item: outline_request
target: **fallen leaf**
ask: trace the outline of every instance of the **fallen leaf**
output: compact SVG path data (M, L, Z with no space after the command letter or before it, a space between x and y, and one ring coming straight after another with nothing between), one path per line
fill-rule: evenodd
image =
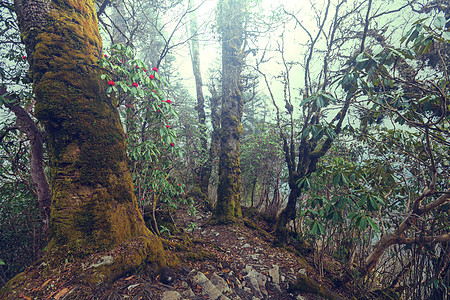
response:
M131 275L133 276L128 277L125 279L126 281L130 280L135 277L135 275Z
M40 288L41 289L45 287L50 281L51 283L51 279L49 279L43 283Z
M67 287L63 289L58 292L58 293L53 297L57 300L68 293L69 291L69 287L68 289Z

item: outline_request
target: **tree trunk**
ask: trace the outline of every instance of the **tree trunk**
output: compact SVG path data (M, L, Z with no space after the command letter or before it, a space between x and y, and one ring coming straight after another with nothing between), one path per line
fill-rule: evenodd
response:
M214 160L219 157L220 143L220 120L219 109L221 98L218 94L213 82L209 89L211 96L210 101L212 130L211 137L211 141L210 145L208 163L207 162L206 176L205 180L210 181L212 174ZM208 189L208 197L210 201L211 209L213 209L217 200L215 195L217 195L216 190L216 186L213 184L211 184ZM212 192L209 191L211 188Z
M198 38L198 29L195 11L190 13L190 23L191 45L190 51L192 64L196 87L197 103L195 108L197 112L200 131L200 160L202 165L199 170L199 186L202 193L207 196L208 192L209 178L207 174L208 168L207 137L206 117L204 105L204 99L202 87L203 87L200 65L199 43Z
M35 187L39 205L41 212L41 216L43 224L42 230L44 234L44 237L47 237L50 214L51 197L50 188L44 168L43 163L43 156L44 152L43 145L43 137L36 124L31 118L27 111L24 108L17 104L11 104L13 105L6 104L7 107L16 115L18 124L21 131L26 135L30 142L31 159L30 170L31 176Z
M44 124L47 135L51 174L50 178L52 198L47 258L55 267L70 254L74 257L84 257L89 254L110 250L120 245L127 245L132 240L139 243L139 250L129 246L128 252L116 260L102 276L96 275L96 283L109 281L137 267L149 258L161 265L165 264L161 241L148 230L138 209L126 152L125 137L116 107L116 99L105 96L106 85L100 78L102 72L97 63L102 54L102 43L99 33L93 0L54 2L43 0L16 0L15 6L22 38L27 50L36 98L35 116ZM125 259L126 254L134 259Z
M241 122L243 110L241 75L243 60L242 45L243 47L243 25L244 21L243 10L244 5L242 1L232 0L225 0L220 2L219 25L222 37L222 102L221 125L221 143L219 169L219 176L218 197L216 206L213 215L213 219L219 223L234 223L239 221L242 217L240 200L241 196L241 175L239 155L240 141L240 137L242 133L242 126Z

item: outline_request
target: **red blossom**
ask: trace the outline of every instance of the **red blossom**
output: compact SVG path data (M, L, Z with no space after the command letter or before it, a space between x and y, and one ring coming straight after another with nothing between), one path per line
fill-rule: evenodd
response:
M26 58L27 60L27 56L25 55L21 58L25 60Z
M147 69L143 68L143 71L146 72L147 72Z
M178 186L181 186L181 184L178 184Z
M157 67L153 67L152 70L156 72L158 72L158 68Z
M107 54L104 54L104 57L107 58L108 57Z
M114 86L115 84L116 83L112 80L109 80L108 83L109 86Z
M138 83L134 82L132 84L133 87L138 87Z
M151 79L155 79L155 77L152 73L152 75L149 75L150 80Z
M151 91L154 93L156 93L156 90Z
M171 99L170 101L169 99L165 101L166 103L171 104Z
M170 126L168 125L166 125L166 128L170 128Z
M169 146L174 147L174 143L173 142L169 144L171 145Z

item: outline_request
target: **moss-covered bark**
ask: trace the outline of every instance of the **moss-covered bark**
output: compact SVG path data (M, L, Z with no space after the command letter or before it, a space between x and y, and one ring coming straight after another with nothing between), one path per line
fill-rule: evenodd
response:
M48 252L48 258L53 261L66 258L68 254L79 258L91 253L106 251L139 237L146 246L147 250L138 252L142 257L133 261L145 261L151 256L158 257L158 263L165 264L162 253L156 254L151 252L162 252L162 247L156 246L159 242L148 230L138 209L126 153L125 136L113 98L108 98L105 93L106 85L99 77L102 73L96 61L101 57L102 43L98 29L95 9L93 0L78 1L74 0L55 1L29 0L16 0L16 8L23 41L25 43L30 64L36 101L35 113L38 118L45 126L47 137L51 168L50 178L52 198ZM124 261L115 267L125 269L128 262Z
M241 77L241 73L243 62L243 56L244 14L245 2L234 0L224 0L219 2L219 27L222 37L222 106L221 121L219 175L218 197L216 206L213 216L213 220L219 223L232 223L242 219L242 214L240 205L241 189L241 175L239 155L240 139L242 132L242 125L241 123L243 108Z

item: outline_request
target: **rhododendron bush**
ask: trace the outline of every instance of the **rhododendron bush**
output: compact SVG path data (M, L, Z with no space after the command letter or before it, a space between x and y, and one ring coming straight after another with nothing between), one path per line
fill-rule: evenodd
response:
M165 96L164 87L168 85L159 74L157 67L150 68L141 60L134 58L133 49L117 43L109 49L110 54L104 56L101 65L110 71L102 75L102 79L108 82L107 92L109 96L115 98L126 132L128 150L135 183L135 192L139 202L139 206L146 220L152 219L150 226L158 234L159 230L155 216L156 210L160 208L176 208L182 192L184 185L172 177L170 172L174 167L174 157L178 155L179 150L176 146L176 135L171 125L176 122L177 114L173 108L172 101Z

